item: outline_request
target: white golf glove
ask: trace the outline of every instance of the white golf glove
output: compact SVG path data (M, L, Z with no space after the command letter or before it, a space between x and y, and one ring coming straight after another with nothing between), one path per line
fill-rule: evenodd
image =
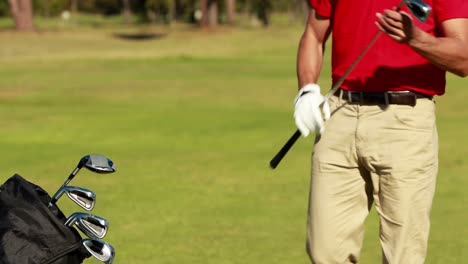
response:
M321 134L324 130L324 120L328 120L330 117L330 108L328 103L326 100L323 104L322 109L320 109L320 105L324 101L324 97L321 94L319 85L315 84L308 84L300 89L298 94L295 99L295 110L294 114L295 122L297 127L300 131L303 136L306 137L312 132Z

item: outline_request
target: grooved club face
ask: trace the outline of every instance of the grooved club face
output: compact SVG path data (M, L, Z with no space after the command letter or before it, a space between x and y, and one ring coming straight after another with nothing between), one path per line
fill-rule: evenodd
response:
M65 192L69 198L77 204L84 209L89 211L93 209L95 205L96 199L96 195L94 192L84 188L73 186L67 186L63 188L63 192Z
M90 214L84 213L73 213L64 224L71 227L74 223L78 229L91 238L103 238L107 233L109 224L107 220L98 216Z
M98 260L107 264L111 264L113 261L115 257L115 251L113 247L109 244L105 242L95 239L82 239L82 244L90 254L94 256Z
M93 209L95 205L96 199L96 194L92 191L81 187L71 186L65 186L58 190L58 192L54 195L52 200L55 202L54 203L60 199L63 194L66 193L69 198L78 205L84 209L89 211Z

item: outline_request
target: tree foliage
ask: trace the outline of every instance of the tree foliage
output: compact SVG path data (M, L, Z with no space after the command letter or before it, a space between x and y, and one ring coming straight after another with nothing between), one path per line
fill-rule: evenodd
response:
M157 8L170 10L172 5L178 9L176 11L180 14L182 10L189 12L193 7L200 8L200 0L129 0L133 12L143 12L147 9L152 9ZM78 5L79 11L93 13L108 15L112 15L121 14L123 7L123 0L78 0ZM265 6L269 8L273 11L287 11L290 6L291 2L298 2L295 0L236 0L236 11L240 12L246 10L255 11ZM64 10L70 8L70 0L32 0L33 3L35 14L42 15L58 15ZM0 1L0 15L5 15L9 14L8 1ZM226 0L216 0L221 10L225 5ZM308 1L306 0L298 0L301 1Z
M275 12L294 12L294 16L298 14L297 10L304 9L306 0L32 0L33 5L34 15L50 17L55 16L59 16L63 11L67 10L75 12L97 14L108 16L113 15L124 15L127 21L134 21L160 23L170 23L175 20L182 22L197 23L202 23L208 21L214 24L235 24L236 17L241 16L257 17L260 22L265 26L269 26L271 14ZM0 16L9 16L12 14L8 2L0 0ZM130 20L129 17L133 17L140 18ZM206 5L204 10L202 4ZM202 18L199 14L203 14Z
M67 9L69 0L32 0L34 12L36 15L45 16L58 16L63 10Z

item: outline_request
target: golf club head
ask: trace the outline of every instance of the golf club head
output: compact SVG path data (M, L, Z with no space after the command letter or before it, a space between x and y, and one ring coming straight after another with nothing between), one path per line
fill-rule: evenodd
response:
M86 168L94 172L102 174L108 173L112 173L116 171L115 168L114 163L108 158L104 156L96 154L92 154L84 157L82 159Z
M63 192L67 194L68 197L78 205L84 209L90 211L94 208L96 200L96 194L92 191L81 187L71 186L67 186L63 188Z
M432 10L432 8L427 4L421 0L404 0L405 3L408 8L417 19L421 22L425 22L427 21Z
M109 224L107 220L101 217L94 215L86 213L76 212L78 213L74 213L66 220L65 225L70 226L75 224L78 229L91 238L102 238L106 235L108 230Z
M52 205L56 203L58 199L63 193L63 188L68 185L68 184L76 175L80 171L83 166L90 170L94 172L102 174L115 172L115 167L113 162L108 158L104 156L96 154L90 154L92 155L87 155L81 158L75 169L72 172L62 185L51 198L50 203L49 201L48 207L52 207Z
M113 261L115 257L115 251L113 247L109 244L103 241L95 239L82 239L82 244L90 254L94 256L98 260L107 264L111 264Z

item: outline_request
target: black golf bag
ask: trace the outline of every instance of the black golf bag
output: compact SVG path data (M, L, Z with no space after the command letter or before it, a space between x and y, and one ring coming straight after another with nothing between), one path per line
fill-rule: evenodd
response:
M81 236L74 228L64 225L66 218L57 206L47 207L51 197L41 187L29 182L20 176L16 174L5 182L0 188L0 264L77 264L82 263L84 259L91 256L81 244Z

